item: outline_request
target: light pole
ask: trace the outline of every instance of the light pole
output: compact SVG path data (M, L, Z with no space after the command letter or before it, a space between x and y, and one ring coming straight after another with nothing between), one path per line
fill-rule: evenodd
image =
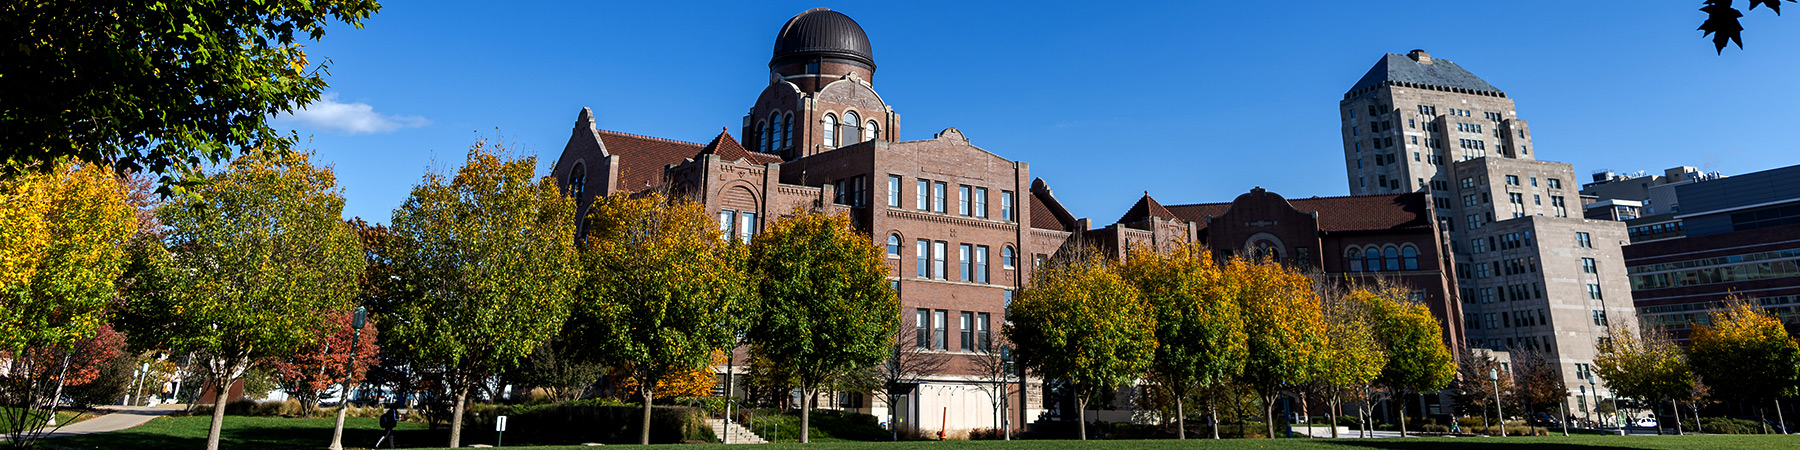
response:
M1500 433L1503 438L1507 436L1504 420L1503 405L1500 400L1500 393L1497 382L1498 378L1497 369L1490 368L1489 377L1493 387L1495 399L1497 421L1500 427Z
M1001 409L999 425L1003 430L1004 440L1011 441L1010 424L1010 416L1007 412L1007 396L1004 388L1010 383L1010 375L1013 369L1013 359L1010 346L1003 345L1000 347L1002 366L1001 382L999 384L999 390Z
M353 312L352 326L353 332L352 340L349 350L350 354L343 384L339 410L336 420L332 441L329 447L330 450L343 450L341 441L343 432L343 425L347 414L355 371L356 358L360 333L367 320L367 311L365 307L359 306Z

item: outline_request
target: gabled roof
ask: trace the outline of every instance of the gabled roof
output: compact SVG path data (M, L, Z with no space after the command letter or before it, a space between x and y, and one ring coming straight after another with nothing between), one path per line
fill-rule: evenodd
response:
M619 189L628 192L636 192L661 183L664 171L668 165L679 163L697 154L704 147L700 144L606 130L596 130L607 152L619 156Z
M746 149L726 131L721 132L715 139L705 146L694 158L698 159L706 155L718 155L722 160L729 161L747 160L753 164L764 165L782 162L782 158L775 155L751 152Z
M1428 201L1424 193L1397 194L1332 197L1317 197L1301 199L1287 199L1288 204L1297 211L1317 214L1320 231L1329 232L1397 230L1428 228L1432 226L1430 215L1427 211ZM1196 222L1206 227L1208 217L1220 217L1230 211L1231 202L1170 206L1166 208L1182 219Z
M1429 57L1427 54L1423 59L1430 63L1417 61L1407 55L1388 53L1381 59L1351 88L1346 92L1355 92L1364 88L1376 86L1388 81L1409 83L1461 89L1499 94L1500 90L1479 77L1448 60Z
M1158 203L1146 192L1142 198L1117 221L1117 223L1138 223L1153 217L1166 220L1178 218L1176 214Z
M1071 213L1056 200L1043 178L1036 178L1031 185L1031 227L1035 228L1062 231L1074 231L1077 220Z

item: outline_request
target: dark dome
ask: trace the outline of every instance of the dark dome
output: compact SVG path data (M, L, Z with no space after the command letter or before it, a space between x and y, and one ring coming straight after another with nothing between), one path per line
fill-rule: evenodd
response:
M872 49L866 34L860 25L846 15L824 8L815 8L796 15L783 26L775 41L771 65L788 58L810 56L837 57L863 63L873 68Z

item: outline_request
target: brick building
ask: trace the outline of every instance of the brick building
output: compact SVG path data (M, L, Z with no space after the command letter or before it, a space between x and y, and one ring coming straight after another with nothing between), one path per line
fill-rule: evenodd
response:
M577 199L582 215L596 196L663 188L700 200L719 219L722 232L747 241L777 217L803 207L848 214L855 225L885 250L902 306L902 325L914 334L904 345L952 357L944 373L931 374L896 405L902 426L935 433L941 426L954 434L973 428L995 428L994 392L980 390L970 363L997 351L989 340L1004 322L1005 307L1013 292L1028 282L1032 268L1087 226L1062 207L1043 180L1032 178L1029 164L976 147L955 127L921 140L900 140L900 117L874 89L875 64L871 45L862 28L846 15L826 9L811 9L792 18L779 30L770 62L769 85L756 97L740 127L741 142L726 130L704 144L603 130L584 107L553 173ZM887 418L889 407L852 392L819 403ZM1012 417L1029 420L1042 410L1041 396L1023 395L1011 389ZM1042 385L1032 379L1026 393Z
M1339 109L1348 183L1352 194L1419 193L1430 195L1437 225L1448 236L1468 346L1502 352L1523 350L1540 352L1556 363L1572 396L1589 388L1596 342L1612 328L1637 326L1621 247L1628 242L1625 227L1618 222L1584 219L1572 165L1537 160L1528 124L1519 118L1513 100L1504 92L1452 62L1415 49L1407 54L1385 54L1341 99ZM1569 399L1570 410L1579 414L1587 409L1586 400Z

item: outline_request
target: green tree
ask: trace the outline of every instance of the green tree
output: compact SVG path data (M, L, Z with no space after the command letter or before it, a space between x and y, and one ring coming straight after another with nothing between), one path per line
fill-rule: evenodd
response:
M1800 346L1785 330L1780 320L1747 299L1731 298L1722 307L1709 313L1709 324L1696 328L1691 336L1690 353L1695 373L1712 382L1710 386L1713 394L1726 399L1755 404L1764 399L1790 397L1800 393Z
M1626 327L1616 327L1609 331L1608 339L1600 341L1596 347L1598 352L1594 361L1594 370L1615 396L1632 397L1651 404L1663 401L1676 401L1686 398L1697 380L1683 350L1669 339L1666 333L1656 330L1648 330L1641 336Z
M1262 399L1268 436L1275 436L1275 419L1274 406L1282 391L1311 382L1319 371L1328 341L1322 307L1309 278L1273 261L1253 261L1235 257L1227 263L1227 274L1234 279L1236 301L1243 309L1246 321L1248 357L1241 381L1256 391Z
M124 245L137 228L126 185L104 166L66 163L54 164L48 173L20 172L0 179L0 365L0 404L7 417L0 417L0 433L11 435L17 446L29 446L46 430L43 415L53 413L63 387L84 384L85 372L99 363L93 359L111 359L85 356L97 334L116 290L112 281L122 273L126 262Z
M746 331L752 352L773 364L797 382L802 391L800 441L809 442L810 411L814 397L821 385L883 361L888 356L893 332L899 321L899 302L889 284L885 258L869 237L854 231L847 216L810 211L794 211L791 216L776 221L750 244L749 262L759 303L756 318Z
M187 190L159 209L158 219L169 228L160 245L149 245L142 256L156 282L137 282L128 319L140 331L130 334L148 347L207 355L205 369L220 389L240 379L256 360L290 355L295 349L323 338L329 331L325 317L350 310L364 263L357 235L340 219L344 201L331 169L314 166L303 153L266 154L254 153L238 159L191 190ZM206 447L217 450L228 395L218 395Z
M731 345L735 336L728 323L733 301L742 296L746 286L728 240L719 233L717 222L707 213L705 205L683 198L669 198L655 192L637 197L621 194L602 197L590 208L581 259L587 272L571 322L580 332L581 340L606 355L605 360L630 369L644 402L639 444L649 445L651 409L655 387L669 377L710 366L712 354Z
M1127 384L1145 374L1151 367L1157 348L1156 334L1157 318L1151 306L1141 299L1137 290L1097 253L1083 248L1073 248L1033 274L1029 285L1024 288L1007 310L1008 322L1003 329L1007 339L1016 344L1018 362L1046 377L1064 380L1072 384L1075 392L1081 439L1086 440L1085 410L1091 398L1107 389Z
M1400 400L1403 412L1407 392L1425 392L1443 389L1453 380L1456 373L1455 361L1445 344L1439 323L1426 305L1408 301L1408 292L1390 284L1373 291L1359 291L1358 296L1369 308L1378 338L1389 357L1377 382L1394 390L1396 398ZM1405 414L1401 413L1400 432L1405 433Z
M355 27L381 7L374 0L160 1L101 0L7 2L0 11L0 59L0 92L32 93L0 97L0 161L46 161L69 155L85 161L113 163L124 169L162 173L165 187L177 176L198 178L193 167L227 161L236 149L287 149L297 140L268 126L268 117L317 100L325 88L326 64L312 62L303 50L303 39L320 40L333 20Z
M574 206L551 178L533 178L536 157L503 159L503 150L478 142L469 150L465 165L452 177L430 171L394 214L390 233L396 239L393 259L398 271L412 275L409 298L397 306L394 318L384 322L400 347L389 350L409 353L409 358L443 367L453 396L450 447L459 447L464 410L470 390L481 380L512 367L561 330L571 308L574 289L580 275L574 237Z
M1314 282L1324 311L1326 343L1320 362L1319 372L1311 384L1324 392L1332 413L1332 437L1338 437L1336 429L1337 417L1341 415L1342 397L1347 393L1367 392L1367 388L1380 374L1387 361L1388 357L1376 333L1372 310L1359 298L1369 294L1360 289L1347 292L1335 286L1325 285L1329 281L1319 280Z
M1199 245L1188 244L1166 252L1134 251L1120 267L1123 277L1131 282L1154 313L1156 349L1152 370L1174 399L1179 439L1186 439L1186 424L1183 400L1197 389L1208 390L1228 382L1242 372L1247 354L1244 321L1223 271L1211 254ZM1208 412L1216 424L1216 401L1209 398ZM1218 439L1218 430L1213 426L1211 438Z

